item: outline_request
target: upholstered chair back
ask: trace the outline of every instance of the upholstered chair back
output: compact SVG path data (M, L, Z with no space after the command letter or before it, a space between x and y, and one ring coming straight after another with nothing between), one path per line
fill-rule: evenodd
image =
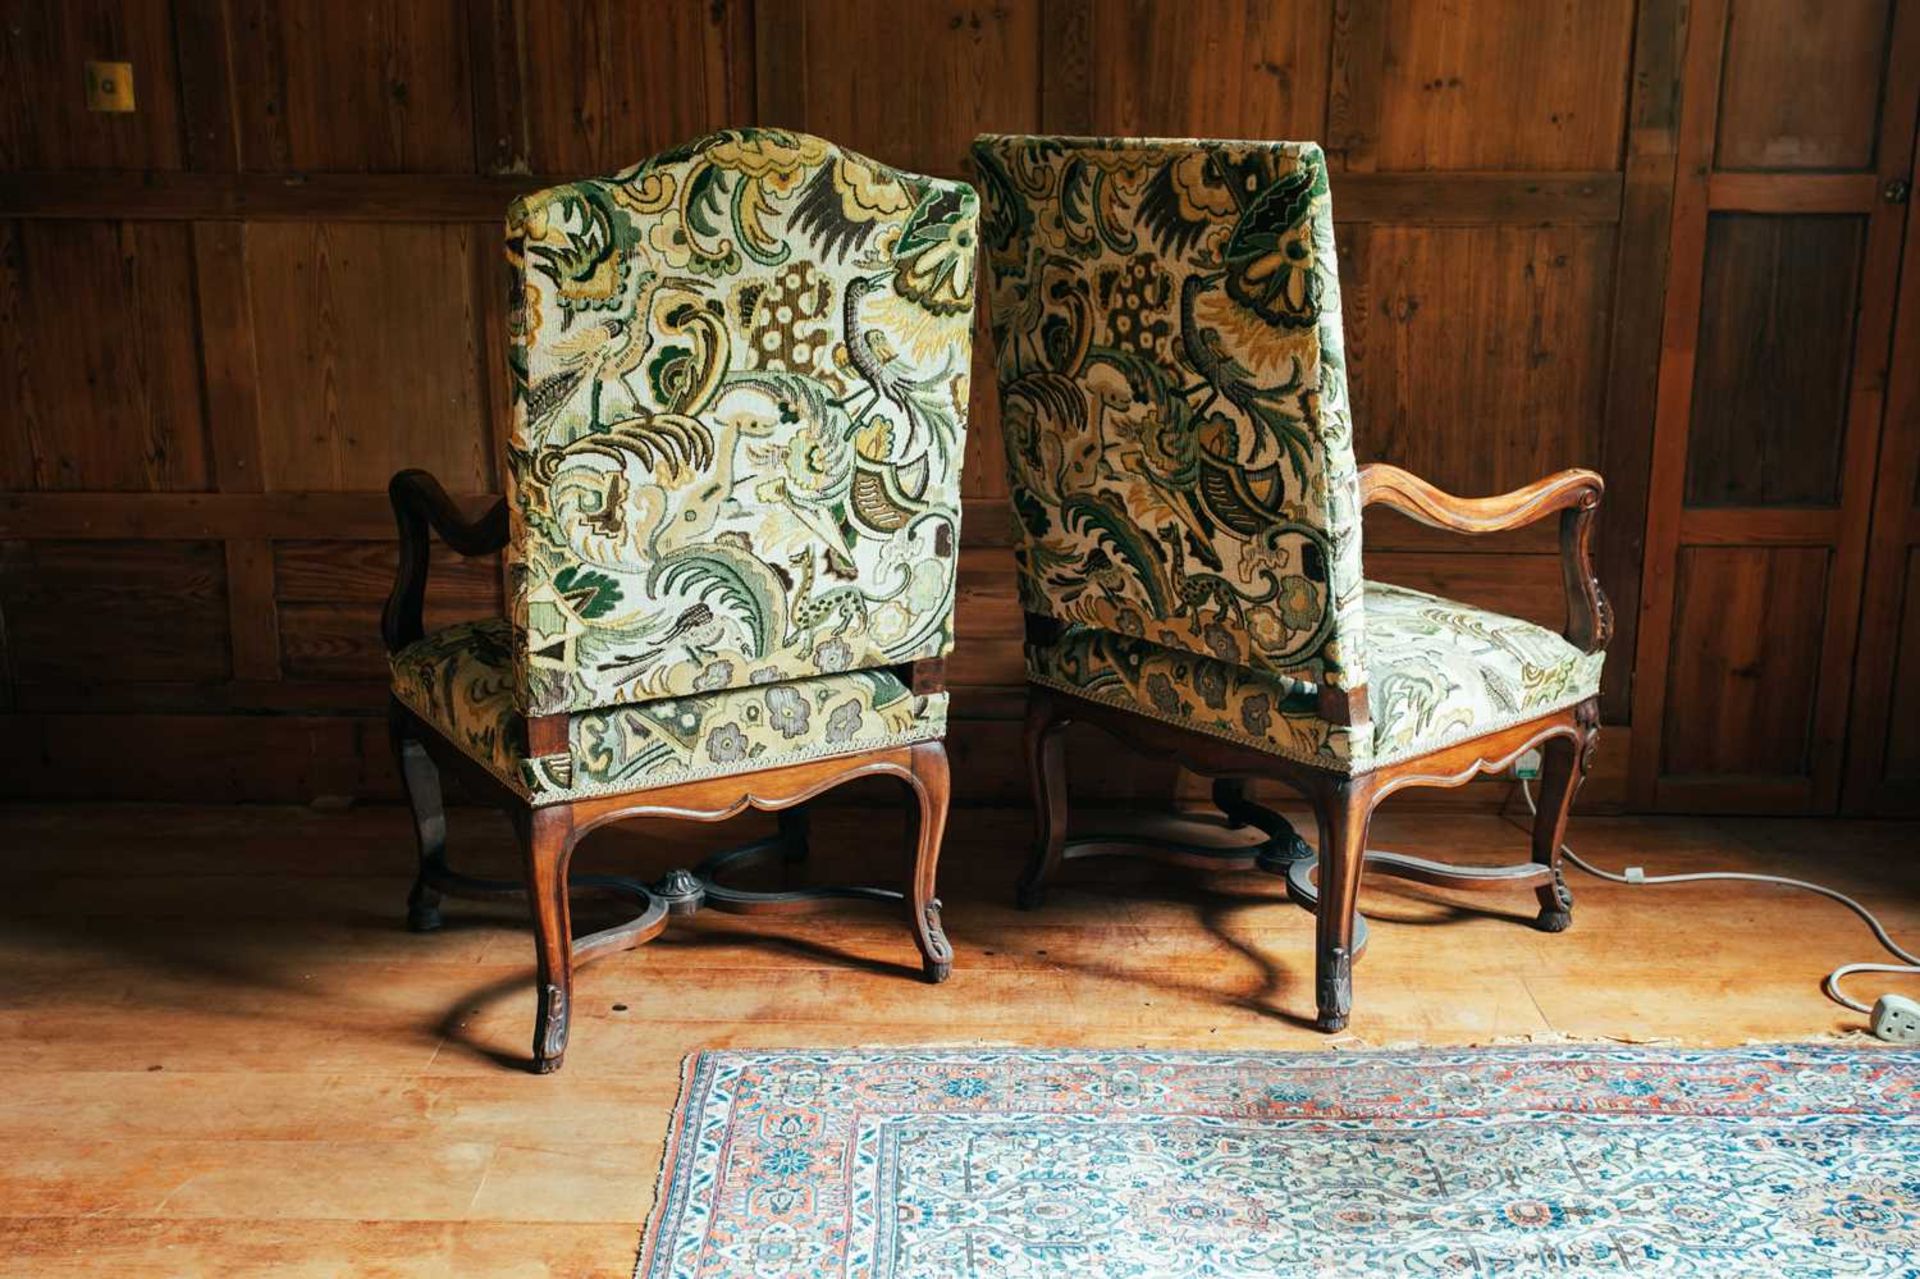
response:
M978 181L987 199L984 227L1004 429L1018 523L1019 586L1025 609L1336 690L1362 688L1359 498L1342 353L1340 301L1325 157L1315 144L984 136L974 146Z
M518 706L536 716L934 658L949 649L972 324L977 199L967 185L902 173L806 134L749 129L713 134L611 176L547 189L516 202L509 216L513 406L507 482L512 529L507 566Z

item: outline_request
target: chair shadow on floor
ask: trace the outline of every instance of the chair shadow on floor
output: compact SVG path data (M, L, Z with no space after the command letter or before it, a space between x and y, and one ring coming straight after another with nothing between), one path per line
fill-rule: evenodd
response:
M1219 985L1180 977L1155 968L1125 966L1108 957L1051 957L1055 962L1093 976L1130 981L1177 994L1220 999L1224 1004L1302 1028L1314 1029L1316 1019L1282 1006L1296 987L1287 967L1236 931L1234 921L1251 910L1287 911L1298 917L1303 936L1311 938L1314 916L1287 897L1283 881L1275 876L1271 891L1261 892L1218 886L1216 881L1160 866L1135 866L1135 882L1095 884L1064 878L1053 888L1058 908L1088 900L1184 902L1193 906L1197 924L1223 947L1242 956L1260 975L1260 986L1250 993L1225 994ZM1492 918L1531 928L1535 917L1530 910L1502 910L1490 903L1463 904L1404 881L1384 880L1368 887L1366 918L1373 923L1418 928L1443 927L1478 918ZM957 932L965 928L964 899L955 913ZM1311 979L1310 965L1297 975L1303 990ZM1241 871L1231 876L1242 880L1259 872Z
M959 945L958 984L925 998L965 999L969 956L998 949L982 931L1013 921L1085 926L1090 939L1098 932L1094 917L1140 903L1191 909L1193 926L1252 967L1258 977L1255 989L1234 991L1234 983L1166 971L1147 962L1132 963L1111 948L1073 953L1054 947L1043 961L1054 968L1205 1001L1306 1029L1314 1027L1313 1015L1286 1007L1311 987L1311 968L1285 964L1238 925L1252 912L1268 912L1311 938L1314 916L1288 898L1283 878L1248 870L1212 876L1144 863L1080 863L1060 879L1051 905L1035 913L1013 914L1009 898L1025 848L984 839L970 853L996 847L999 857L961 857L942 882L952 934ZM915 965L865 954L865 941L841 946L805 937L809 921L830 918L873 928L873 939L893 939L892 919L884 909L849 902L830 912L754 930L708 930L679 920L641 951L671 954L670 968L698 967L700 952L745 948L850 974L911 981ZM1443 927L1476 918L1493 918L1530 928L1532 912L1483 899L1467 905L1412 883L1384 879L1367 887L1368 919L1400 929ZM487 1005L520 995L531 987L532 964L466 995L426 1029L450 1048L508 1067L521 1064L518 1048L495 1048L473 1032L473 1020ZM608 841L596 847L595 869L658 870L706 855L705 842L651 841L643 834L638 841ZM817 862L799 873L835 878L836 856L846 854L835 839L824 846ZM584 901L576 932L595 926ZM991 923L974 924L981 912L991 912ZM614 990L602 990L601 999L618 1001Z

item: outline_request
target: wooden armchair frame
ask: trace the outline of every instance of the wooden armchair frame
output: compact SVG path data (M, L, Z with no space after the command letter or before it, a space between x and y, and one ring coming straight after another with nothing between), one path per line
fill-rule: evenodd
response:
M789 915L816 911L849 899L903 905L927 981L945 981L954 955L942 927L934 883L951 793L944 743L934 740L611 795L534 806L445 738L438 728L393 697L389 709L390 732L418 838L418 871L408 898L407 925L416 932L437 929L442 897L528 899L535 933L538 993L532 1064L538 1074L560 1069L569 1038L572 973L579 963L647 943L664 929L671 915L690 915L704 906L729 913ZM863 886L819 887L759 892L727 887L719 877L749 863L780 859L795 865L808 857L807 801L841 784L870 775L899 779L915 796L914 865L905 891ZM412 469L396 475L388 488L400 536L399 570L382 615L382 638L390 655L422 637L431 536L468 558L500 551L508 539L507 503L500 499L480 518L469 521L429 473ZM750 808L778 813L779 834L717 853L692 869L675 869L651 884L621 876L569 876L571 853L585 835L601 826L640 816L720 822ZM510 812L526 862L523 882L481 879L459 873L448 864L440 769L459 775L470 793ZM629 921L577 938L573 936L570 897L582 893L628 899L640 909ZM568 715L528 717L528 750L535 756L568 750ZM895 671L916 694L930 694L943 688L944 662L926 659Z
M1293 895L1316 908L1316 1025L1329 1032L1346 1026L1352 1006L1351 967L1367 940L1355 906L1364 868L1437 886L1478 890L1533 887L1539 904L1536 927L1557 933L1571 924L1572 897L1564 882L1560 854L1572 801L1591 767L1599 730L1597 698L1355 775L1317 768L1081 696L1030 683L1024 737L1037 817L1035 846L1017 894L1022 907L1037 907L1054 872L1067 860L1116 855L1143 856L1184 865L1258 867L1286 875ZM1427 525L1475 536L1512 529L1560 513L1563 575L1569 601L1564 637L1584 654L1602 650L1611 632L1611 612L1592 569L1593 529L1605 487L1598 473L1568 469L1509 494L1477 499L1455 497L1397 467L1375 464L1361 468L1362 505L1382 504ZM1494 867L1459 867L1366 847L1371 812L1389 795L1412 786L1456 787L1484 773L1499 772L1536 747L1543 755L1530 862ZM1222 817L1172 821L1162 818L1111 834L1069 840L1062 728L1084 721L1151 755L1171 759L1214 780L1213 797ZM1317 859L1282 816L1247 800L1246 782L1258 778L1278 779L1313 805L1318 829ZM1365 686L1347 690L1323 689L1319 709L1328 721L1357 728L1370 722ZM1059 633L1056 620L1028 613L1028 642L1047 644Z

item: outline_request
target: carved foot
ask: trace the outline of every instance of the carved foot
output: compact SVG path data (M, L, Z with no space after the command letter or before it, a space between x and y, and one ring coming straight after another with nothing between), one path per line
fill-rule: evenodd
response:
M1331 1033L1344 1029L1348 1023L1351 1006L1351 954L1345 947L1335 947L1323 960L1319 977L1317 1028L1323 1032Z
M438 930L443 923L440 907L443 896L424 881L417 878L409 893L407 903L407 929L415 933L424 933Z
M1315 858L1315 851L1288 823L1285 832L1274 836L1271 847L1263 848L1255 857L1256 868L1264 872L1285 875L1293 865Z
M953 959L952 947L944 932L940 915L941 903L936 897L928 902L917 924L915 936L923 957L923 975L930 984L938 984L947 980L951 975Z
M1541 931L1552 933L1563 932L1571 926L1572 917L1573 896L1565 881L1562 869L1556 865L1553 869L1553 883L1538 889L1538 897L1541 909L1534 925Z
M533 1071L538 1074L552 1074L562 1067L569 1034L570 1007L568 993L559 987L549 985L543 990L535 1025Z
M1046 889L1044 883L1023 881L1018 887L1016 893L1016 906L1022 910L1034 910L1039 908L1045 903Z

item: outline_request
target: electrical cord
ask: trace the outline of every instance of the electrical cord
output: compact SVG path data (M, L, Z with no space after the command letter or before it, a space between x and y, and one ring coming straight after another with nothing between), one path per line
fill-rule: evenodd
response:
M1857 900L1834 889L1811 881L1756 873L1721 871L1658 875L1647 875L1641 867L1628 867L1624 874L1597 867L1584 860L1565 842L1559 848L1564 857L1586 873L1611 882L1632 885L1719 881L1734 881L1772 884L1810 891L1845 906L1865 922L1881 945L1904 964L1854 963L1840 966L1825 977L1821 988L1830 999L1856 1012L1871 1013L1870 1007L1846 995L1839 983L1854 974L1870 972L1920 975L1920 957L1896 943L1878 918ZM1522 779L1519 786L1529 812L1537 817L1538 811L1529 781Z

